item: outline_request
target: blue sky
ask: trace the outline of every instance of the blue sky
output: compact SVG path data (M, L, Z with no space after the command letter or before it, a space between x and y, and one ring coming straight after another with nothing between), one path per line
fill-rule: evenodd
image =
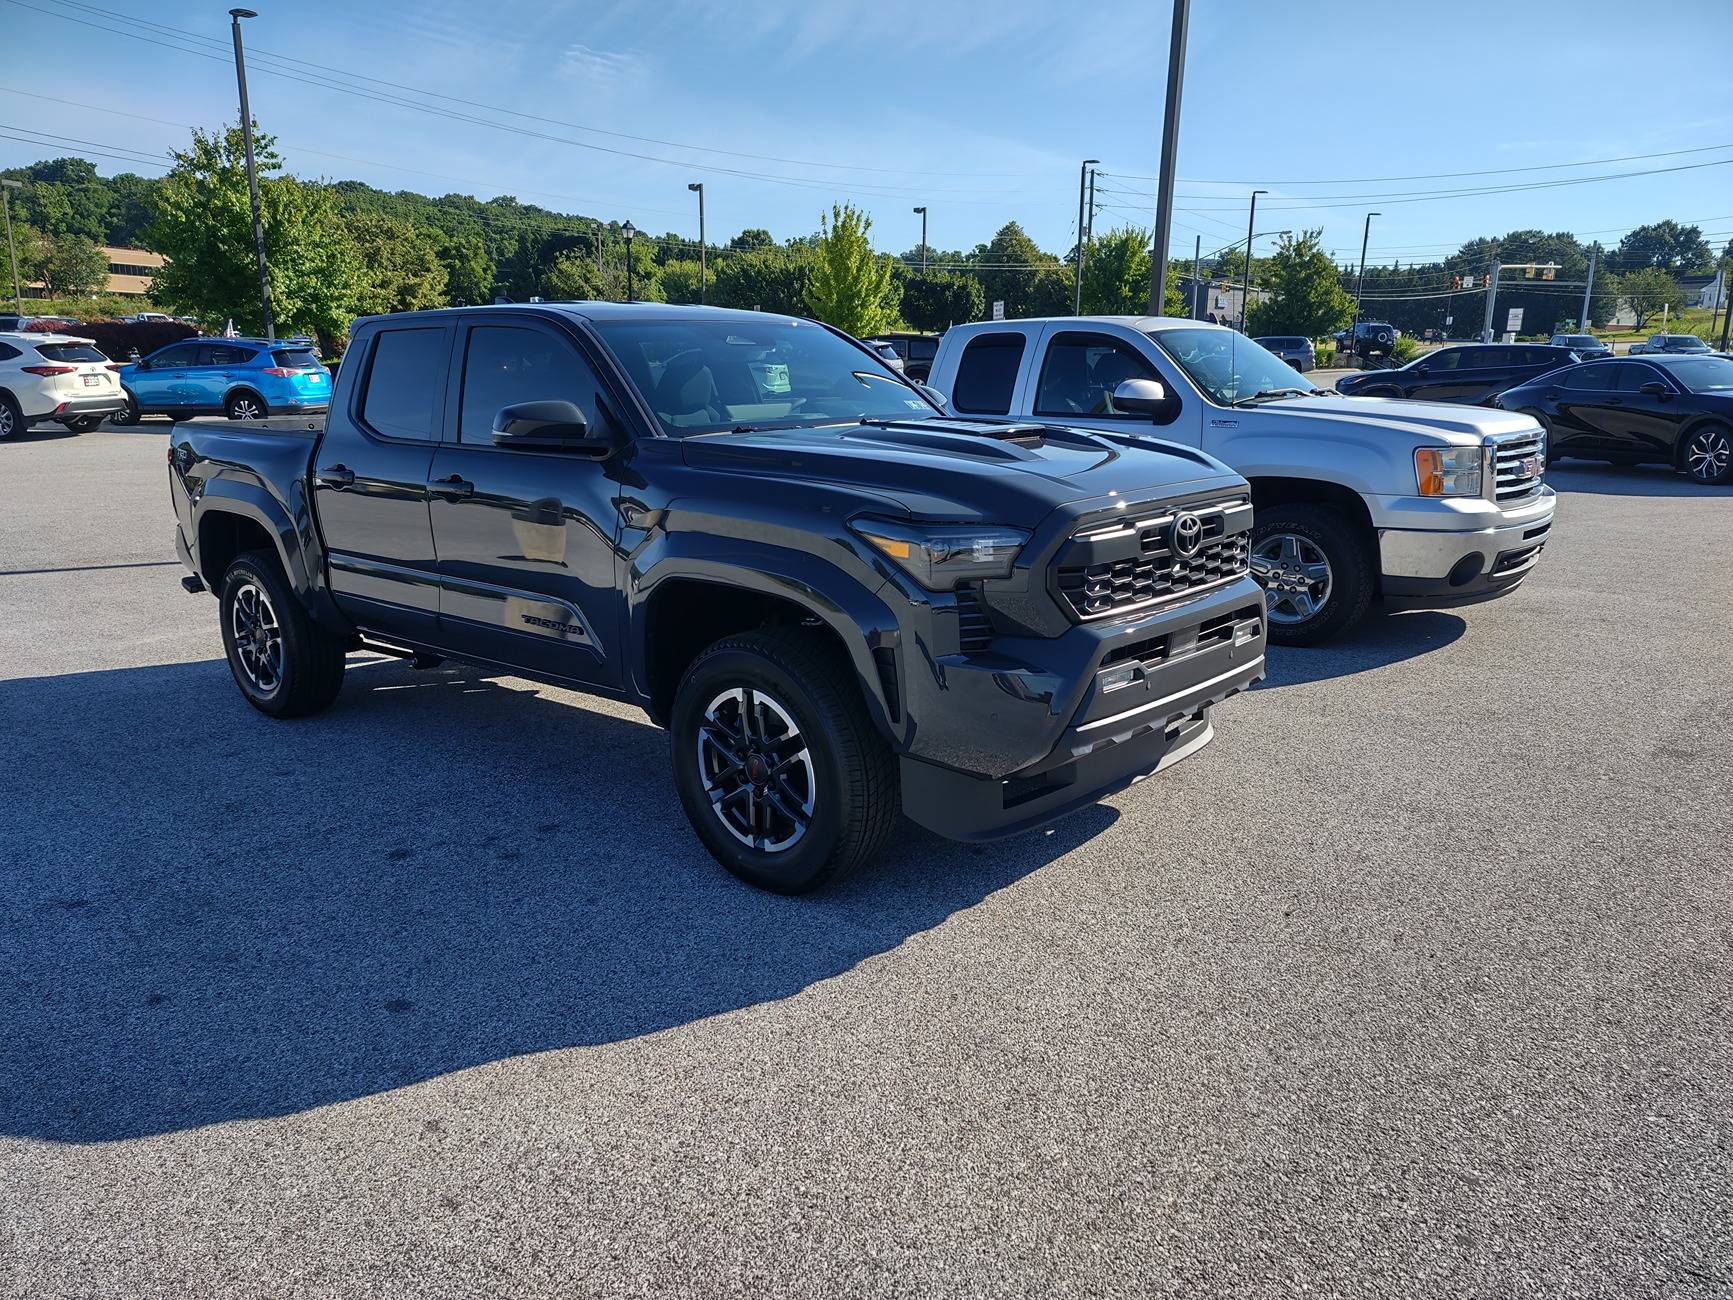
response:
M996 0L991 3L807 0L415 0L251 0L261 16L247 24L254 115L280 138L291 172L432 193L514 194L524 201L696 236L693 181L705 182L710 239L762 225L780 239L814 230L831 201L850 199L873 214L878 246L898 252L919 241L918 203L928 205L934 246L970 248L1012 218L1057 252L1074 240L1079 160L1101 158L1097 227L1151 222L1169 22L1166 2ZM1719 249L1733 232L1733 0L1552 0L1548 3L1390 0L1337 8L1282 0L1194 0L1181 133L1175 255L1244 238L1247 193L1261 186L1259 231L1319 226L1340 260L1357 258L1364 213L1373 209L1372 261L1427 260L1476 235L1534 226L1614 241L1628 227L1667 216L1700 223ZM87 143L55 147L0 138L0 166L83 151L104 171L157 169L95 155L98 149L156 156L186 140L185 124L216 125L236 112L225 3L0 0L0 133L50 132ZM433 101L449 112L509 123L525 135L366 99L267 72L265 54L305 61L352 87L405 97L358 74L489 106ZM1419 191L1521 184L1686 166L1627 179L1415 202ZM1454 179L1381 180L1683 152L1674 156Z

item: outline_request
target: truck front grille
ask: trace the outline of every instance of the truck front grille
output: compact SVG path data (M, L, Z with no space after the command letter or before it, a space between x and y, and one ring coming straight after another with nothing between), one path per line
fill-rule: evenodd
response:
M1252 508L1244 497L1225 500L1145 508L1147 513L1132 512L1083 524L1055 559L1054 591L1073 617L1085 621L1127 613L1240 577L1247 572ZM1176 518L1194 514L1201 525L1201 540L1194 554L1182 557L1172 549Z
M981 606L978 589L968 586L960 586L956 592L958 624L959 652L966 654L985 652L992 638L992 629L989 619Z
M1545 434L1538 432L1494 443L1492 453L1495 501L1504 502L1518 499L1539 490L1545 459Z

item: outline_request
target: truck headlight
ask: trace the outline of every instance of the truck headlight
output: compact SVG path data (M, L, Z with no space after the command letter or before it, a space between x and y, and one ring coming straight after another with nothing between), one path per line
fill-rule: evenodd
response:
M961 581L1009 577L1019 551L1030 535L1022 530L996 525L946 524L917 524L865 517L850 521L852 530L882 555L899 566L925 588L936 591L951 590Z
M1419 448L1414 454L1418 493L1428 497L1477 496L1482 493L1483 449L1477 447Z

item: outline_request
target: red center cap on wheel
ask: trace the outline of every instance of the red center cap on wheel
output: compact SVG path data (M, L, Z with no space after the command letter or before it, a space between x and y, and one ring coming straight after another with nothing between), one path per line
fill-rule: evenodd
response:
M765 778L765 763L762 757L756 753L748 756L746 764L747 775L753 783L762 783Z

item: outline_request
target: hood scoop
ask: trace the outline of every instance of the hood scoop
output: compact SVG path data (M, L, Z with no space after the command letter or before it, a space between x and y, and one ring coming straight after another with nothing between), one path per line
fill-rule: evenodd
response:
M860 440L946 454L960 454L1007 461L1041 460L1037 451L1051 442L1069 447L1100 451L1100 444L1066 430L1038 423L986 422L948 420L914 421L866 419L860 421L863 433L845 435L844 441Z

